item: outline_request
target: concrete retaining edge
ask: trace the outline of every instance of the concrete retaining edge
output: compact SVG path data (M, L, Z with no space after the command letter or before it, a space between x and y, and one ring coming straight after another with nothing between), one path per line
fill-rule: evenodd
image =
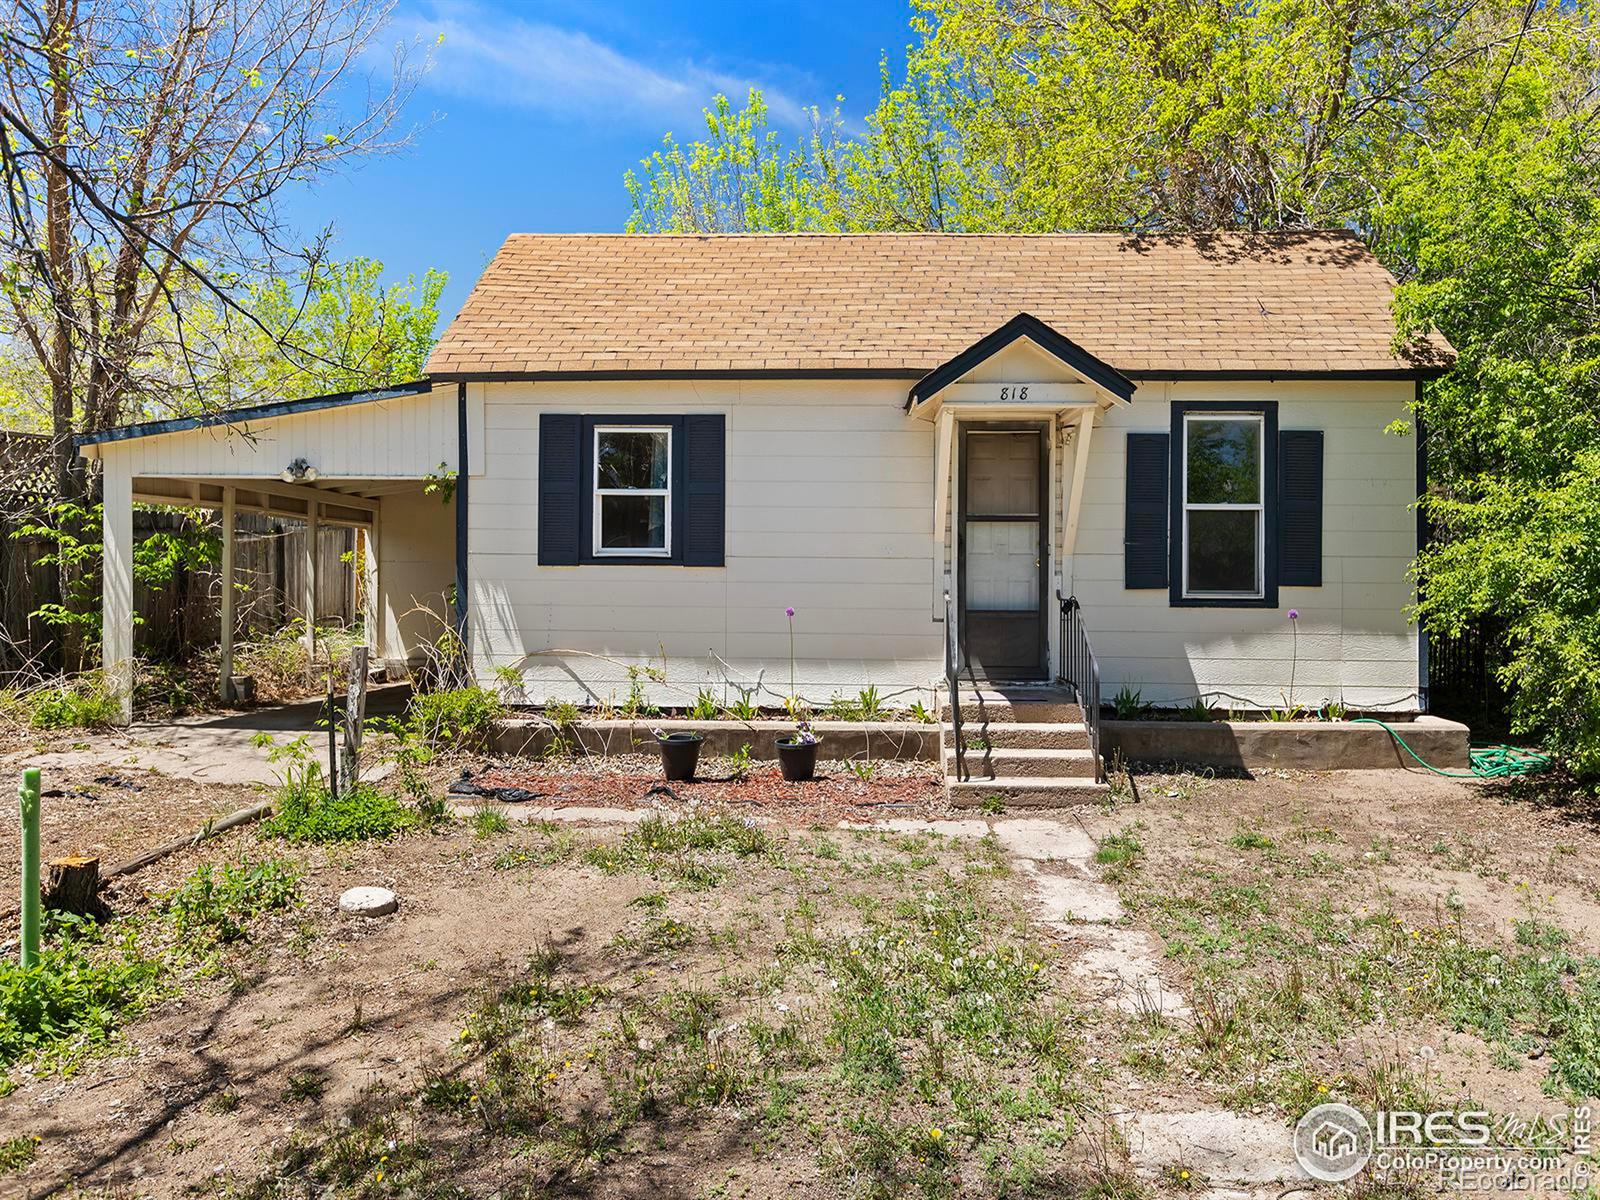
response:
M563 727L559 733L571 747L592 754L655 753L656 745L652 730L702 733L704 754L729 755L748 744L753 760L776 760L776 738L794 733L794 722L777 720L735 721L703 721L665 719L588 721ZM845 722L813 721L812 728L822 742L818 755L824 759L865 758L938 761L942 756L940 726L910 722ZM498 755L542 756L558 732L549 721L516 717L496 723L490 749Z
M1173 762L1239 770L1282 768L1312 770L1417 768L1416 764L1382 727L1344 722L1187 722L1153 721L1107 721L1102 724L1101 751L1108 759L1117 751L1128 761ZM1464 724L1424 715L1392 723L1419 757L1439 769L1460 770L1469 766L1469 730Z

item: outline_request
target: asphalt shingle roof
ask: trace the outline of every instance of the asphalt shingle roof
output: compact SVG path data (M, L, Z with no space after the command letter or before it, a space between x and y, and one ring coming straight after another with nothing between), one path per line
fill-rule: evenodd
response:
M938 366L1021 312L1029 312L1125 374L1145 377L1170 373L1430 373L1449 363L1450 348L1437 336L1397 356L1390 305L1395 281L1354 235L1333 231L1297 234L1124 235L1120 234L964 235L917 234L677 235L511 235L491 262L429 359L432 378L673 372L770 373L844 370L916 376Z

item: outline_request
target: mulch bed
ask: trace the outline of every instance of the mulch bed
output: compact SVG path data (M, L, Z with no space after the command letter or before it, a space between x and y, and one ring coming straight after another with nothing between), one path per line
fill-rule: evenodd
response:
M688 783L665 783L658 773L569 771L558 772L512 765L490 764L480 771L466 774L451 789L453 799L468 801L479 798L555 808L586 806L631 809L695 805L748 810L765 817L800 824L921 814L947 805L941 777L931 768L906 769L902 764L864 781L843 767L830 771L821 763L815 780L801 783L786 782L775 765L758 764L743 779L707 773Z

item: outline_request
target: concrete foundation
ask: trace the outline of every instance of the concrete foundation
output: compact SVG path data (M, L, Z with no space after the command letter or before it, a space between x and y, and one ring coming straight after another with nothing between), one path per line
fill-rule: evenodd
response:
M627 720L588 721L564 727L559 733L569 745L592 754L614 754L657 751L653 730L668 732L699 732L704 738L703 755L730 755L747 744L753 760L776 760L776 738L794 734L794 722L774 720L736 721L702 721L664 719L655 721ZM872 758L938 761L941 755L941 731L938 725L903 722L816 722L811 727L821 741L820 759ZM496 754L537 756L543 753L558 733L549 721L520 718L499 722L493 736L492 749Z
M1108 721L1102 724L1101 750L1108 759L1117 751L1128 761L1171 762L1237 770L1284 768L1315 770L1417 768L1416 762L1381 727L1344 721L1316 722L1185 722L1152 720L1148 721ZM1441 769L1468 768L1469 730L1464 724L1426 715L1411 720L1390 722L1422 760Z

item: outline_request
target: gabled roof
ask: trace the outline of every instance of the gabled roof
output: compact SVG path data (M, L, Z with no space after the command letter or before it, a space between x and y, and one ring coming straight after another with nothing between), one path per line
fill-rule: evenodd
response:
M1336 376L1411 378L1439 373L1452 358L1445 340L1436 336L1397 356L1391 304L1395 281L1353 234L1339 230L1303 233L952 235L945 234L513 235L504 243L434 351L427 368L434 379L499 379L837 375L919 379L1022 311L1069 335L1082 350L1132 378Z
M911 388L906 404L907 409L935 394L1014 342L1025 338L1094 384L1124 401L1131 400L1136 384L1113 367L1083 349L1068 338L1028 313L1020 313L922 378Z
M277 401L193 416L113 427L78 436L74 440L76 447L141 438L211 426L242 424L250 421L426 393L434 387L433 381L422 379L366 391L336 393L293 400Z

